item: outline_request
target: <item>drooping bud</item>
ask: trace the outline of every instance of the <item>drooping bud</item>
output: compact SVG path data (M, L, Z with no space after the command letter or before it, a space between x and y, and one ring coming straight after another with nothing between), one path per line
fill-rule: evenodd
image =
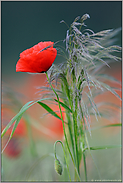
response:
M63 169L61 164L59 160L57 159L55 159L55 168L56 172L60 175L62 175Z

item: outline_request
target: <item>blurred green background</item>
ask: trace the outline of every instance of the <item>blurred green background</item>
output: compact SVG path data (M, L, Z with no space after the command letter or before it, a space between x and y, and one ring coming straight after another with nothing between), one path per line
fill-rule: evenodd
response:
M64 23L60 24L60 20L64 20L69 26L77 16L81 16L87 12L91 17L85 21L87 28L91 29L95 32L108 29L114 29L122 27L122 1L62 1L34 1L1 1L1 8L1 61L2 81L12 88L16 93L16 89L21 88L21 92L25 93L28 88L28 79L30 79L29 81L35 77L26 73L16 73L16 64L19 58L19 54L26 49L31 47L41 41L51 41L55 42L64 39L66 35L67 27ZM38 163L30 173L30 169L37 160L43 155L54 152L53 145L54 141L50 141L42 137L35 143L37 156L33 156L30 150L30 146L24 146L21 156L17 158L12 158L4 156L2 158L2 181L24 181L28 180L33 181L65 181L67 177L64 171L62 176L57 175L54 169L54 157L48 157ZM108 150L101 150L92 152L97 168L89 154L87 159L88 177L88 181L99 180L114 180L116 181L121 180L121 149L119 148ZM121 131L120 127L116 127L116 128L96 130L92 132L92 137L89 137L90 145L110 145L121 144ZM118 78L122 77L118 69L121 67L121 63L116 63L117 65L113 71L118 74ZM63 156L61 147L59 146L57 152L63 162ZM121 33L119 33L117 37L116 44L121 45ZM61 57L57 56L55 63L62 61ZM36 80L33 80L31 88L36 87ZM82 173L81 171L82 180L84 180L84 172L82 166ZM26 93L27 96L31 90ZM29 102L27 98L25 102ZM72 168L70 172L74 172Z

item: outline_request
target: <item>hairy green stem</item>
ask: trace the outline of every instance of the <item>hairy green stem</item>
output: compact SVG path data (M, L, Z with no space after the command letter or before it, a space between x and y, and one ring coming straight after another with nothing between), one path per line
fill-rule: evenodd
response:
M54 89L49 79L48 74L46 71L46 76L47 78L51 88L55 94L57 98L60 111L61 118L63 127L63 129L65 137L67 147L70 155L75 168L75 170L77 174L77 176L80 182L80 178L78 172L76 168L72 154L70 150L70 149L67 138L65 130L64 122L62 113L60 105L60 103L58 95Z
M57 98L60 111L61 118L62 122L63 128L64 133L66 142L69 152L71 156L72 158L72 156L69 146L66 134L65 129L63 117L60 105L60 103L58 95L54 89L51 83L50 82L47 72L46 71L46 75L51 88L55 94Z
M78 145L78 137L77 133L78 135L77 129L78 131L77 126L77 107L78 109L77 101L77 97L76 95L74 100L75 104L75 109L73 109L73 103L71 107L72 107L73 116L73 120L74 126L73 125L74 129L74 135L75 141L76 155L76 164L78 172L80 175L79 166L79 160ZM73 80L73 87L76 87L74 85L76 82L75 72L74 68L72 72ZM73 89L74 91L74 88Z
M72 129L72 125L70 115L66 110L66 116L68 123L68 128L70 136L70 138L72 146L73 154L75 160L75 152L74 143ZM64 84L63 86L62 82L61 84L61 88L63 92L67 94L68 100L71 105L69 90L68 87L67 88L66 83L64 83L64 79L63 82ZM64 103L69 106L69 105L66 101L65 99L64 102ZM64 86L65 84L66 88L65 86L64 88Z
M68 128L70 136L72 147L74 159L76 161L75 151L74 138L73 140L74 135L73 137L72 126L73 126L71 122L70 116L66 111L66 117L68 121ZM65 86L64 87L62 83L61 82L61 87L63 92L66 93L66 94L68 98L69 104L67 104L67 103L64 99L64 103L66 103L69 107L69 105L72 106L71 99L70 100L71 96L70 98L70 92L68 86L67 80L64 81L63 79L63 82Z
M76 155L76 160L75 158L76 162L75 160L77 168L79 174L79 164L78 157L79 159L78 154L78 145L77 138L78 140L77 135L77 121L75 115L76 114L73 114L73 118L74 126L73 125L74 129L74 135L75 141Z
M68 173L70 181L71 181L70 172L69 173L69 168L66 155L65 150L63 144L60 140L57 140L54 145L55 153L55 157L57 160L56 151L56 143L59 143L57 142L61 143L63 150L65 159L67 166Z
M74 112L73 106L72 99L73 101L71 94L69 93L73 93L72 89L71 91L69 91L67 79L65 79L63 80L65 87L66 85L65 89L66 89L65 91L63 87L62 86L62 90L66 92L69 102L69 104L72 110L73 124L74 125L72 125L70 120L68 120L68 126L71 140L72 144L72 146L74 157L75 162L78 172L79 175L79 158L78 149L78 145L77 138L78 140L77 131L77 98L75 98L75 110ZM76 83L75 71L73 69L72 74L73 84ZM72 133L72 127L73 127L74 136ZM75 146L74 144L75 141Z

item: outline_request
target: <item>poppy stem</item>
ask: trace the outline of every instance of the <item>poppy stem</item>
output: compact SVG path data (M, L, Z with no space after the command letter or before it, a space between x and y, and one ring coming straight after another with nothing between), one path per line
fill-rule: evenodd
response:
M63 128L64 133L67 147L70 155L75 168L76 173L79 181L81 181L80 178L79 174L76 167L72 154L70 150L69 144L68 143L67 136L65 130L64 122L62 113L60 105L59 97L52 85L49 79L48 74L46 71L46 76L50 85L51 88L55 94L57 98L60 111L61 117Z
M70 181L71 181L70 172L69 173L69 168L66 155L65 149L63 143L59 140L57 140L54 145L55 155L56 160L57 159L56 152L56 145L58 142L61 143L63 150L66 163L68 171L68 173Z

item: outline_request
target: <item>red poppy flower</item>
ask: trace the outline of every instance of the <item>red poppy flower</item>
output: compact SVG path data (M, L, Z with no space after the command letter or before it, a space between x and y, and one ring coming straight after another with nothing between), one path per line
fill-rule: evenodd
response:
M17 63L16 66L16 72L24 72L39 73L46 72L51 66L55 59L57 54L57 50L54 48L53 47L54 42L48 41L50 42L41 42L31 48L26 50L21 53L20 54L20 58Z

